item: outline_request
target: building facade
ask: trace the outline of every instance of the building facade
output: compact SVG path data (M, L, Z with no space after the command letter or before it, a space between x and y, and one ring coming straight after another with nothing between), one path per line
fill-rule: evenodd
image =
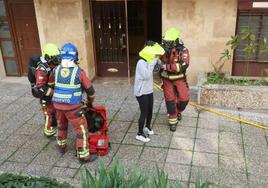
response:
M151 0L114 0L108 1L93 0L0 0L0 46L1 50L0 57L0 76L22 76L27 74L28 60L31 55L41 55L41 49L48 41L60 46L67 42L71 42L78 46L81 67L86 71L91 78L96 76L109 77L131 77L134 73L137 54L147 40L152 40L160 42L163 34L169 27L174 27L180 30L182 34L182 39L190 52L191 58L188 79L191 85L197 84L198 73L213 71L212 63L217 61L226 47L226 42L242 28L246 26L250 27L259 40L268 38L268 1L238 0ZM268 68L268 52L261 55L256 55L250 59L250 70L247 75L243 75L243 67L245 63L245 56L241 48L236 50L233 57L223 66L223 71L232 75L243 76L262 76L263 69Z

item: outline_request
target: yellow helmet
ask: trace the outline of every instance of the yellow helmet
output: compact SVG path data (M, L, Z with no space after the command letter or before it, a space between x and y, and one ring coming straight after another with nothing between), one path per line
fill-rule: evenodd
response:
M163 48L157 43L153 44L155 45L149 46L151 45L147 45L139 52L139 56L143 58L149 63L151 63L154 58L158 55L162 56L165 52Z
M169 28L171 29L168 29L165 33L163 40L168 41L174 41L180 38L181 36L180 30L179 32L178 30L174 28Z
M52 43L47 43L43 49L42 54L44 58L46 56L51 57L60 55L60 51L58 47L56 47L58 46Z

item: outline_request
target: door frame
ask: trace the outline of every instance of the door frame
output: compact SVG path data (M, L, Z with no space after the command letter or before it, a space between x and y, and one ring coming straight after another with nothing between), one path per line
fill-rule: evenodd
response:
M10 5L11 3L22 4L33 4L34 6L34 0L4 0L5 5L6 9L7 19L8 17L8 22L10 29L12 44L14 49L15 55L16 64L18 69L18 75L15 76L23 76L23 69L22 56L20 52L19 46L19 42L18 38L16 34L15 23L12 11ZM37 23L36 17L35 18L35 19ZM39 32L38 35L39 37ZM36 16L36 14L34 15ZM35 13L35 10L34 11ZM40 49L41 51L41 48Z
M130 79L130 73L129 56L129 44L128 27L128 19L127 4L127 0L89 0L91 22L92 34L93 48L94 53L94 58L95 72L97 76L98 74L98 65L96 52L95 30L94 26L93 13L93 1L109 1L114 2L119 1L124 2L125 11L125 15L126 33L126 61L128 69L127 71L128 79Z

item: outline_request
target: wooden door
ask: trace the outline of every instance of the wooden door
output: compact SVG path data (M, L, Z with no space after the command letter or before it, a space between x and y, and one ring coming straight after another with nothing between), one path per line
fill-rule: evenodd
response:
M35 10L33 0L22 0L18 1L12 0L7 0L7 5L8 9L14 37L15 44L17 51L17 58L19 62L20 73L23 75L27 75L28 67L29 57L35 55L41 55L40 44L37 25L36 20Z
M97 65L97 76L128 76L127 48L126 18L125 13L125 1L93 1L92 4L93 15L94 35L96 55Z

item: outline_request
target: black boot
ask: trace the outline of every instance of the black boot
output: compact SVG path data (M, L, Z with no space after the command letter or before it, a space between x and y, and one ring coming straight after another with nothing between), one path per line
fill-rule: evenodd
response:
M182 118L182 117L181 113L178 113L177 115L177 119L179 122Z
M175 125L170 125L170 131L175 132L176 130L176 125L174 124Z
M90 154L88 157L80 158L79 159L80 162L83 163L91 162L95 161L98 157L98 155L94 154Z

